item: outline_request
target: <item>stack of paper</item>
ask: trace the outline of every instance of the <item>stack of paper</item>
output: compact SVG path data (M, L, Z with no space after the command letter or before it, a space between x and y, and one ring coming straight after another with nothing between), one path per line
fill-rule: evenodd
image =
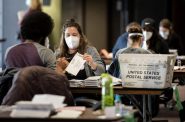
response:
M69 110L63 110L63 111L56 114L57 115L52 116L52 118L77 118L83 113L81 111Z
M118 85L122 84L122 80L120 78L116 78L116 77L109 75L111 76L113 85Z
M73 80L69 80L70 87L84 87L84 80L72 79Z
M24 117L33 118L44 118L49 117L51 112L58 108L65 106L65 104L63 104L64 100L65 97L63 96L53 95L45 94L41 94L39 95L35 95L32 100L33 101L20 101L16 103L15 107L12 111L10 115L12 117L19 117L26 118Z
M177 66L174 66L174 70L181 70L185 69L185 66L179 66L181 67Z
M61 107L65 106L65 104L63 104L65 98L66 97L57 95L45 94L38 94L34 96L32 100L33 103L36 103L43 104L41 103L46 104L52 104L53 105L55 109Z
M52 104L43 104L45 103L39 104L33 103L30 101L21 101L16 103L16 108L12 110L11 114L9 115L12 117L19 117L19 118L21 117L26 118L24 117L35 118L44 118L49 117L50 114L53 109L54 111L54 108Z
M101 86L101 76L91 76L93 77L88 77L88 78L84 80L85 86L99 86L97 87ZM121 84L121 79L115 77L110 75L110 76L112 79L112 83L113 85L117 85Z
M90 77L86 78L88 79L83 80L79 80L75 79L69 80L70 86L71 87L78 87L93 86L100 86L101 78L100 76L94 76Z
M99 86L97 87L101 86L101 77L99 76L91 76L93 77L88 77L88 78L84 80L84 85L87 86Z
M73 107L66 107L59 109L58 108L58 113L55 115L51 117L53 118L77 118L87 109L83 106L75 106Z
M69 80L70 86L71 87L80 87L91 86L95 86L100 87L101 85L101 76L92 76L90 77L86 78L88 79L83 80L79 80L75 79ZM121 83L121 79L115 77L110 75L110 76L112 79L113 86L114 85L120 85Z

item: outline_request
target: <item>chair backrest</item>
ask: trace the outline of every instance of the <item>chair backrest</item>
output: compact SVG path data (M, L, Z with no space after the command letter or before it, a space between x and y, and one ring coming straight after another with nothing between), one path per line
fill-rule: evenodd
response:
M5 105L12 105L21 100L32 100L33 96L36 94L51 94L65 96L65 100L64 102L69 105L74 105L73 97L71 92L69 88L69 83L67 79L64 75L60 74L59 74L55 71L51 69L39 66L32 66L21 69L16 75L15 74L12 84L12 86L9 91L4 98L2 104Z
M10 68L6 69L2 72L0 74L0 105L2 102L4 97L7 93L12 85L12 81L14 76L18 71L20 69L16 68Z

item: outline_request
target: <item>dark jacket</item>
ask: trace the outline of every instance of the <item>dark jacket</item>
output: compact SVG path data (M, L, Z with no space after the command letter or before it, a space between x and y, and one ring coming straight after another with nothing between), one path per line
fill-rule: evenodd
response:
M183 43L182 43L181 39L175 32L171 32L171 33L168 38L167 40L164 40L168 43L169 49L177 49L178 51L178 55L183 55L184 53Z
M154 50L153 51L158 54L169 54L169 50L168 45L165 41L161 39L162 40L157 41L156 45L154 46Z
M120 36L118 38L115 45L114 46L112 50L113 55L113 59L114 58L116 54L119 49L126 48L127 47L128 33L126 32L124 33Z
M51 94L65 96L65 100L64 102L69 105L74 105L73 97L71 92L69 88L69 83L66 77L62 75L55 72L55 71L48 68L46 68L38 66L31 66L22 69L17 73L15 75L12 84L12 86L9 91L4 98L2 104L5 105L12 105L21 100L32 100L32 99L35 94Z
M7 93L12 85L12 81L15 73L16 74L17 73L19 69L17 68L8 68L6 69L2 72L0 74L0 104L1 104L4 97Z
M167 42L161 38L158 34L153 33L153 35L151 39L147 40L147 44L150 46L148 46L148 50L149 50L154 53L159 54L169 54L169 48Z

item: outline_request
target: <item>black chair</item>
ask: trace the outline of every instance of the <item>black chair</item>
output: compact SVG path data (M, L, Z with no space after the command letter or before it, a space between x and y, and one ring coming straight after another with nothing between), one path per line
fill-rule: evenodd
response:
M88 108L93 108L91 109L95 110L101 109L101 101L96 100L83 97L79 97L81 98L76 98L75 101L76 106L84 106Z

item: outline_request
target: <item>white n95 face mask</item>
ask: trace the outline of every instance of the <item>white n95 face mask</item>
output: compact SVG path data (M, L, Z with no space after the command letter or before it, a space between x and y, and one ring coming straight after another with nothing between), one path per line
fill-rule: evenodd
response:
M75 49L79 47L80 40L79 37L75 36L68 36L70 37L66 37L65 40L67 45L69 49Z
M152 32L144 31L143 30L144 41L146 41L150 39L152 37L153 33Z
M167 39L169 35L169 31L163 32L164 31L159 31L159 35L160 34L162 38Z

